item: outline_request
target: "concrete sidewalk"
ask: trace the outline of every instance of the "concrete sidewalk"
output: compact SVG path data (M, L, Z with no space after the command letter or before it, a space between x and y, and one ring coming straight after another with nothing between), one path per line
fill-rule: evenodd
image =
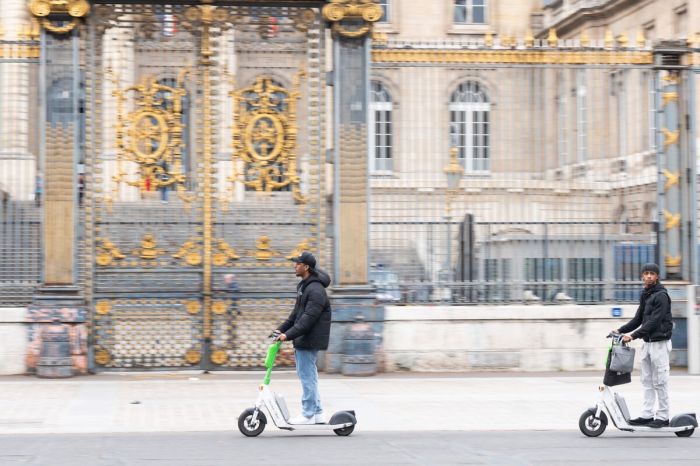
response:
M579 416L586 408L595 404L603 374L541 374L483 373L479 374L389 374L366 378L355 378L321 374L320 388L324 407L328 414L341 409L355 409L358 417L358 430L371 431L465 430L576 430ZM254 404L262 373L206 373L176 373L106 374L63 380L47 380L30 377L0 377L0 434L223 431L237 430L236 423L240 412ZM671 414L688 411L700 413L700 377L679 372L671 376ZM284 395L293 415L299 412L300 387L294 373L275 372L271 387ZM639 376L635 372L632 383L616 388L626 398L633 416L638 413L641 403Z

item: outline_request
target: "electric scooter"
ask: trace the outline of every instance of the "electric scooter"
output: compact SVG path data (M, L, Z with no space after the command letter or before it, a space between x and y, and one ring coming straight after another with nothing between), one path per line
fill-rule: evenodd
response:
M597 405L588 409L580 416L579 427L582 433L589 437L598 437L606 430L608 419L612 420L614 426L620 430L631 432L673 432L679 437L690 437L698 425L695 413L685 413L674 416L667 427L655 428L643 425L629 425L630 416L628 408L624 398L619 393L613 392L609 386L605 385L598 387L601 395ZM613 345L620 345L622 334L612 334L608 336L613 338Z
M284 430L305 430L318 431L331 430L339 436L347 436L352 433L357 422L355 412L351 410L335 412L327 423L319 424L288 424L290 416L284 398L279 394L275 394L269 387L273 366L281 345L281 341L277 341L269 345L265 361L266 373L263 381L259 388L259 393L255 407L244 410L238 418L238 427L241 433L248 437L255 437L262 433L268 421L265 411L269 415L275 426Z

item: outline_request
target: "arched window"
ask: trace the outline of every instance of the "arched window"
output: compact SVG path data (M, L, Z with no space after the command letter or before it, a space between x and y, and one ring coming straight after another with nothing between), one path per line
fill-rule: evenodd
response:
M490 121L489 117L490 105L488 97L484 89L477 82L468 81L459 85L457 89L452 93L449 106L450 114L450 145L458 148L458 155L467 172L472 171L488 171L490 167Z
M371 84L369 116L369 127L371 146L371 168L372 172L389 171L393 170L392 159L392 115L393 105L391 96L387 89L378 81L372 81Z

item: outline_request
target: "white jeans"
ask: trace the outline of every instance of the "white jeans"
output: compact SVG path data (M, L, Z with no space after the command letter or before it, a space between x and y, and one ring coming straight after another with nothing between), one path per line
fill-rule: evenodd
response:
M669 420L669 403L668 384L670 368L669 356L672 346L670 339L665 341L651 342L644 342L641 351L641 380L644 391L643 409L641 415L644 418L654 418L664 420ZM658 408L654 415L655 402L658 402Z

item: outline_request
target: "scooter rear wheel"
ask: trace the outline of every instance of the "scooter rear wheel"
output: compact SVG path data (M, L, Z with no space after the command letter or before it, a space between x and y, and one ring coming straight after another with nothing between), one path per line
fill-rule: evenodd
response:
M335 433L339 436L349 436L354 430L355 425L352 425L347 427L343 428L334 429L334 433Z
M675 434L679 437L691 437L694 432L694 429L690 429L688 430L675 432Z
M266 417L262 411L258 410L257 418L255 423L251 423L255 409L253 408L248 408L238 417L238 428L242 434L248 437L254 437L262 433L265 428L267 422Z
M595 418L596 409L590 408L582 414L579 420L579 428L583 434L589 437L596 437L601 435L606 429L608 422L607 415L602 410L599 418Z

